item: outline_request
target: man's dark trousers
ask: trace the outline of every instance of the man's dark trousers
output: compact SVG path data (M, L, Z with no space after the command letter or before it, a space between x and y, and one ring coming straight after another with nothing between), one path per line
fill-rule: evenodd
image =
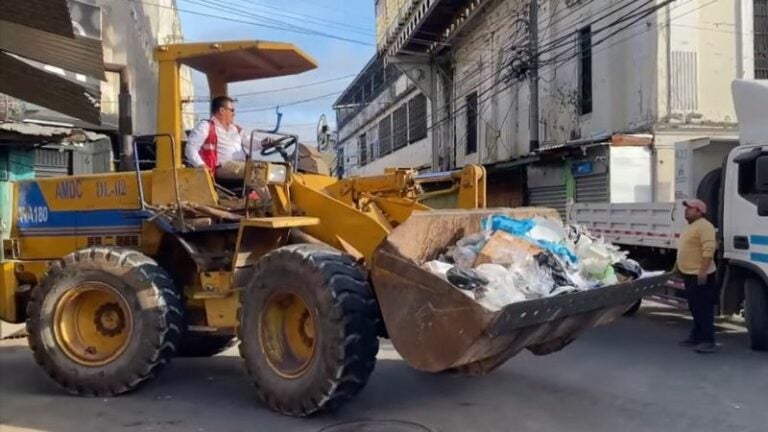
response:
M708 275L706 284L699 286L698 277L694 275L684 275L684 282L689 309L693 317L694 323L689 339L697 343L715 342L714 316L714 309L716 292L714 288L715 284L715 273Z

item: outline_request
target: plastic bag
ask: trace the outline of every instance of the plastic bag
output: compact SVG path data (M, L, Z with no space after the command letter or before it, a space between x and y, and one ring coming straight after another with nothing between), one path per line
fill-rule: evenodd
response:
M515 219L505 215L493 215L483 220L482 225L483 229L487 231L494 231L501 230L517 236L524 237L535 226L535 222L531 219Z
M514 273L502 266L497 264L482 264L477 267L476 271L488 279L489 282L482 296L478 297L478 302L488 309L496 311L507 305L517 302L527 300L526 295L517 287Z
M538 241L545 241L553 243L563 243L567 238L567 234L562 224L557 220L551 219L549 218L537 217L533 219L535 225L528 234L529 237Z
M552 278L555 286L568 286L573 284L569 277L565 268L559 260L552 252L547 251L536 255L535 259L538 265L549 269Z
M477 293L482 293L481 289L487 286L489 282L488 279L474 269L464 269L453 267L448 270L446 274L448 281L460 289Z
M432 273L442 277L447 280L447 272L455 266L448 263L441 261L437 260L433 260L424 264L423 267L424 268Z
M456 244L457 247L467 247L471 249L477 253L486 245L491 236L491 232L482 232L474 234L465 237L459 240Z
M455 265L457 267L461 269L471 269L474 265L477 258L477 253L471 247L465 246L458 246L449 250L448 255Z
M623 277L628 279L635 280L640 279L643 273L642 267L635 260L627 259L613 264L613 267L616 273Z

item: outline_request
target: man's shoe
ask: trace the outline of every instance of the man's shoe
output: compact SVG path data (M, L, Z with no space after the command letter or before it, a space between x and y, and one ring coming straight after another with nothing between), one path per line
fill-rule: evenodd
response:
M693 339L689 338L679 342L679 346L683 347L692 348L699 346L699 342Z
M705 354L709 354L714 353L718 351L718 347L715 343L709 342L705 342L707 343L702 343L698 344L695 348L695 351L698 353Z

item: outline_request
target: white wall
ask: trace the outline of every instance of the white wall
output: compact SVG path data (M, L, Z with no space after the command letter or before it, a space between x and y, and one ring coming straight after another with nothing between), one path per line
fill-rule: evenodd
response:
M177 13L167 7L175 6L175 0L156 0L149 4L127 1L91 0L87 2L102 6L104 53L105 62L128 65L131 77L131 84L134 130L134 134L152 134L156 129L157 81L157 66L153 59L153 50L156 45L182 41L182 31ZM103 112L116 115L118 107L119 79L117 74L107 74L108 81L102 84ZM183 67L182 72L182 99L192 97L194 92L189 68ZM190 114L184 118L184 127L192 127L194 118ZM191 105L184 110L192 111Z

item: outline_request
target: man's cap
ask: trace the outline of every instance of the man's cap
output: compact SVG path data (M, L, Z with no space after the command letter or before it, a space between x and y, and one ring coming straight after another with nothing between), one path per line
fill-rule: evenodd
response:
M707 212L707 205L702 200L696 199L689 199L691 200L687 200L683 201L683 205L688 208L693 208L699 210L702 214L706 214Z

